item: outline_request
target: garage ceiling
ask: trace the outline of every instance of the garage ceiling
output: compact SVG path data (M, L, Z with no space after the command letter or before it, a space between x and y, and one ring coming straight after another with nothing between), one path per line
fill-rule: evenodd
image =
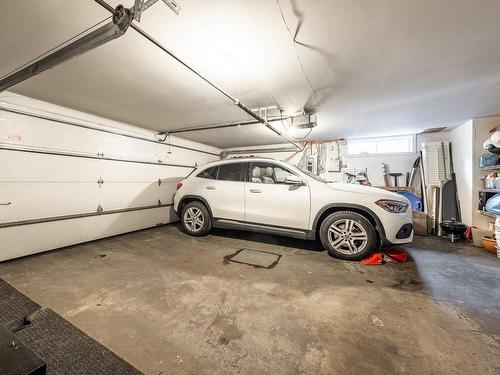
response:
M500 114L500 24L497 19L500 12L500 2L496 0L440 0L403 1L399 0L354 1L350 0L284 0L210 1L178 0L183 10L178 17L160 2L143 14L140 25L182 59L249 107L279 105L291 113L306 106L318 112L318 126L309 137L316 139L411 133L438 126L454 126L470 118ZM159 131L238 120L249 120L247 116L226 98L130 29L125 36L12 88L13 92ZM31 1L27 0L8 0L0 17L0 75L5 74L104 18L110 15L92 0L69 2L62 0ZM186 138L221 147L280 143L280 138L259 124L237 128L178 134ZM134 1L128 0L122 3L130 7ZM296 44L291 40L297 29ZM109 0L113 7L120 2Z

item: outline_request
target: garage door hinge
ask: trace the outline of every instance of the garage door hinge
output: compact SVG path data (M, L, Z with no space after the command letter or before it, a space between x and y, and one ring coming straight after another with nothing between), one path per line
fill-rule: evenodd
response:
M158 206L160 206L162 204L160 199L159 201L158 199Z
M98 186L101 187L103 185L104 181L101 176L100 178L99 176L99 178L97 182Z
M160 187L162 182L161 179L158 179L158 184Z
M101 205L99 204L97 208L97 213L100 214L104 211Z
M158 163L161 164L162 164L162 160L158 159Z
M104 158L104 153L102 152L99 153L98 151L97 156L101 156L99 157Z

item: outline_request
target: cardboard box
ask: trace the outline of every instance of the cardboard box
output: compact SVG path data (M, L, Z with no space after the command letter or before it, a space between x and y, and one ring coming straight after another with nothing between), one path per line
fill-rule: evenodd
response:
M413 218L414 234L416 235L420 235L424 236L428 234L427 231L427 214L423 212L419 211L413 211Z

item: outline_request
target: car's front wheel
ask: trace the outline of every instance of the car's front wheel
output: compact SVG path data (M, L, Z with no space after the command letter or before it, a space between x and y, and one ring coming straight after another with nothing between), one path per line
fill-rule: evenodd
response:
M184 229L188 234L195 236L202 236L206 235L210 232L211 228L211 218L207 208L203 203L194 201L185 205L182 210L181 217L181 222Z
M322 222L319 233L320 239L323 245L331 256L346 260L360 260L368 256L377 247L377 235L374 227L365 217L355 212L347 211L339 211L331 214Z

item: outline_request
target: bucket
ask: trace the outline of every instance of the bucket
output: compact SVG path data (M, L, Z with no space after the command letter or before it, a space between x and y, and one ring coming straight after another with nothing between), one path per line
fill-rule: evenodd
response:
M480 228L472 227L471 227L473 243L475 247L483 247L482 242L482 237L490 237L492 236L494 232L490 230Z

